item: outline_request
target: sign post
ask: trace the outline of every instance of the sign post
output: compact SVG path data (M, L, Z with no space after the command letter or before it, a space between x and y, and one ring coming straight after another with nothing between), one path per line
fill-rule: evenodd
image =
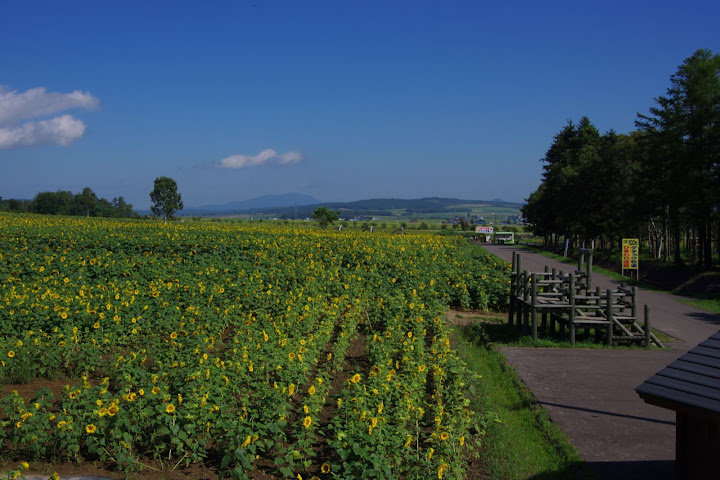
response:
M476 226L476 230L475 228L476 233L480 234L485 236L485 242L488 243L491 241L491 236L493 233L494 227L490 226Z
M636 270L636 279L639 279L639 269L638 265L639 249L639 239L622 239L622 265L621 267L623 276L625 270Z

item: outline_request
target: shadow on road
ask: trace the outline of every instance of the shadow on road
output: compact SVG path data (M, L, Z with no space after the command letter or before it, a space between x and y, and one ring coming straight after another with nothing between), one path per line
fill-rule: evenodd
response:
M532 476L527 480L645 480L649 479L656 480L675 480L675 461L670 459L665 461L628 461L575 463L558 472L545 472Z
M611 416L643 421L668 425L675 425L676 421L668 421L655 418L643 417L618 413L587 408L560 404L549 402L538 402L540 405L582 411L590 413L596 413L602 415Z
M687 314L688 316L711 324L720 326L720 317L719 315L707 312L692 312Z

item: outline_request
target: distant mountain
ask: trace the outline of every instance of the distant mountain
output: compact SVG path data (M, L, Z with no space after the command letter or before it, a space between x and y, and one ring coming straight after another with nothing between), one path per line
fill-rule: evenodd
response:
M216 205L210 205L186 208L181 213L185 215L196 213L206 214L213 213L220 213L244 211L263 209L292 207L296 206L315 205L320 203L320 201L311 196L295 193L282 194L266 195L242 201L237 201Z
M470 205L519 210L523 204L504 201L498 199L490 201L434 197L415 199L385 198L370 199L348 202L321 202L310 196L294 193L279 195L267 195L248 200L231 202L225 204L186 208L177 214L184 216L219 216L235 214L247 214L288 219L299 218L311 218L314 210L321 205L340 212L341 217L382 217L403 215L410 216L421 214L439 214L456 215L459 208L465 209Z

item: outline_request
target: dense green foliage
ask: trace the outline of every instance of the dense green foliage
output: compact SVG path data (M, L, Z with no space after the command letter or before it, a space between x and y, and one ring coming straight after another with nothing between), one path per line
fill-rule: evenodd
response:
M599 246L617 246L622 237L646 238L655 256L680 262L683 245L695 261L709 270L712 266L712 244L718 241L720 198L720 57L706 50L699 50L681 65L673 76L666 96L658 97L648 116L638 114L637 131L624 135L610 131L601 135L586 116L576 125L570 122L555 137L544 157L542 184L529 197L523 211L535 234L543 237L546 243L557 243L562 236L576 244L597 241Z
M318 223L321 228L325 228L330 225L339 218L339 214L337 211L331 210L325 207L319 207L314 210L312 217Z
M29 212L48 215L91 216L95 217L118 218L129 218L138 217L132 205L126 202L122 196L114 198L110 201L98 197L89 187L85 187L82 192L75 194L69 191L45 192L38 193L32 201L10 199L6 200L0 199L0 211Z
M154 189L150 194L150 198L153 203L151 209L155 215L163 217L165 222L173 217L176 212L183 209L183 204L181 195L178 191L178 187L176 181L171 178L162 176L155 179L154 184Z
M21 212L28 212L30 207L30 200L6 199L0 198L0 211Z

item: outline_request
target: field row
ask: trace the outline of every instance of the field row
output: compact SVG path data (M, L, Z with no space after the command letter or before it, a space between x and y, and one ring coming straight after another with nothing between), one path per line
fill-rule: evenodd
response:
M0 438L5 456L16 460L101 460L129 473L145 467L172 469L202 462L239 479L261 472L288 477L387 478L428 476L462 478L465 455L479 414L468 410L463 379L467 373L450 348L443 313L448 305L498 309L507 301L508 265L459 240L434 236L392 235L242 227L216 224L189 225L5 215L0 214L0 379L6 384L21 384L36 378L68 379L62 392L39 391L33 399L10 393L0 400Z

